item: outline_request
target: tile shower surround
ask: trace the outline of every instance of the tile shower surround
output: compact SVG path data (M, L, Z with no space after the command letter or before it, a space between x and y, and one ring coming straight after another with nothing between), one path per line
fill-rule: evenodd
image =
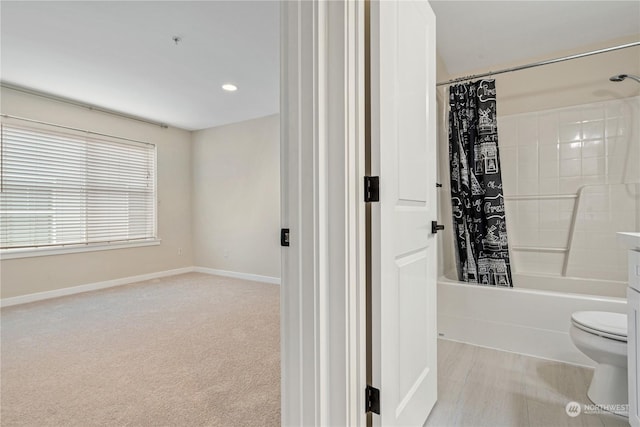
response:
M620 246L615 237L615 231L640 231L640 96L623 99L500 117L498 119L499 141L508 231L513 266L516 273L536 273L626 281L626 250Z

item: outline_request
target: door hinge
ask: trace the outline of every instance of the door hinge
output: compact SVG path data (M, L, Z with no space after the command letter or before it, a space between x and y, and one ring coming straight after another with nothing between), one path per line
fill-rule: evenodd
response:
M380 390L369 385L367 385L365 393L366 393L365 400L366 408L366 412L371 412L376 414L380 414Z
M281 229L281 236L280 234L281 241L281 246L286 247L290 246L290 242L289 239L290 237L288 228L285 228Z
M379 202L379 176L364 176L364 202Z
M439 230L444 230L444 225L440 225L436 222L438 221L432 221L432 231L431 229L432 234L436 234Z

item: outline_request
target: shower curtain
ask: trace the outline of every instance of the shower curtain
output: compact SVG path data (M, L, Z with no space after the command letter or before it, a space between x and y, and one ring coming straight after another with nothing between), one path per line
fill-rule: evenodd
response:
M505 217L504 201L498 147L498 137L496 119L496 92L494 80L481 80L464 84L451 85L449 96L450 105L449 122L449 152L451 175L451 187L453 220L458 259L457 265L459 280L490 286L512 287Z

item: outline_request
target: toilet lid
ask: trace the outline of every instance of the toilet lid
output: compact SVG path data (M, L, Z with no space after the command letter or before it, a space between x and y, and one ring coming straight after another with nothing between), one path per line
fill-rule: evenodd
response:
M593 311L584 311L572 313L572 320L575 325L589 332L615 339L619 339L623 338L626 342L627 334L627 316L624 314L607 312Z

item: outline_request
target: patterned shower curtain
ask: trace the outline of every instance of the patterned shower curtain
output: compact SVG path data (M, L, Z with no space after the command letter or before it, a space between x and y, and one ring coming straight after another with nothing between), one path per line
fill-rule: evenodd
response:
M482 80L463 84L450 86L449 147L454 234L456 239L458 260L458 276L461 281L490 286L513 287L512 283L506 229L504 202L498 147L498 137L496 119L496 92L494 80Z

